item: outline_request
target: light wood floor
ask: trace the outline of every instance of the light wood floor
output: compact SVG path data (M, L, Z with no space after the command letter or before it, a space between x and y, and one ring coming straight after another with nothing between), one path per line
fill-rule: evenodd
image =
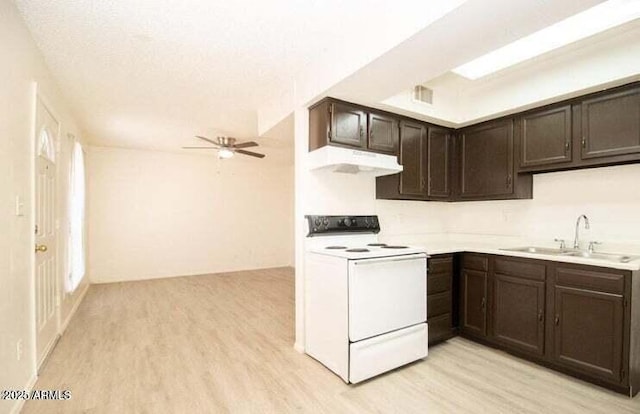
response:
M640 396L632 400L625 397L459 338L431 348L429 358L355 386L348 386L313 359L294 351L294 284L292 269L266 270L91 286L86 298L46 364L35 389L70 389L73 397L67 401L28 401L24 413L285 413L289 412L376 413L640 413Z

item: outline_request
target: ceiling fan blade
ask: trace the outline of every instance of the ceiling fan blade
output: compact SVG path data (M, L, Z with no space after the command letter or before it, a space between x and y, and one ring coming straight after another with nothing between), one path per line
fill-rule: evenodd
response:
M196 135L195 137L206 141L217 146L221 146L220 145L219 143L208 138L202 136L198 136Z
M249 151L239 149L234 151L237 153L239 153L241 154L255 157L259 158L263 158L266 156L263 154L261 154Z
M204 147L194 146L190 146L188 147L182 147L182 149L210 149L219 150L219 148L215 147Z
M245 142L235 145L234 144L234 148L246 148L258 146L259 144L253 141L249 141L251 142Z

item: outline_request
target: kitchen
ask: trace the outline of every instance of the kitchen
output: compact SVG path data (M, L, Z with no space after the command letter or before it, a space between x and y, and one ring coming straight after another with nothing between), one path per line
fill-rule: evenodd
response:
M68 401L0 401L0 412L58 412L93 410L104 412L634 412L640 409L640 284L640 191L640 8L637 1L521 2L474 0L393 6L380 1L366 19L356 18L366 2L304 5L288 1L227 5L195 2L161 10L150 1L133 8L124 3L48 5L6 0L0 13L9 43L8 90L0 94L21 116L7 114L12 138L0 154L11 169L0 185L7 198L2 270L14 295L2 304L2 390L68 390ZM61 290L57 334L44 350L33 323L36 298L28 275L33 268L31 177L32 108L42 95L43 105L62 122L59 137L76 138L87 150L87 274L74 291ZM482 62L496 50L528 50L514 61ZM53 151L63 164L72 156L64 141ZM58 211L66 211L67 188L62 185ZM68 252L64 237L59 237L59 259ZM50 16L82 23L57 25ZM62 232L71 226L60 216ZM62 182L68 170L57 170Z

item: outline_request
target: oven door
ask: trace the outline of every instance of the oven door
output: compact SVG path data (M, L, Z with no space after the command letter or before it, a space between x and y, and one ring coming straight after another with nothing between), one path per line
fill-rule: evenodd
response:
M349 262L349 340L353 342L379 335L413 325L425 322L427 316L426 277L427 273L426 264L426 255L420 254L372 259L353 260Z

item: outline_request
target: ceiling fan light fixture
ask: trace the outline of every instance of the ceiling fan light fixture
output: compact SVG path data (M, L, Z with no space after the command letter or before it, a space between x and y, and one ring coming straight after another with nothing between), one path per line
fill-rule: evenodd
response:
M225 148L221 148L218 152L218 158L221 159L228 159L233 157L234 156L234 152L232 150Z

